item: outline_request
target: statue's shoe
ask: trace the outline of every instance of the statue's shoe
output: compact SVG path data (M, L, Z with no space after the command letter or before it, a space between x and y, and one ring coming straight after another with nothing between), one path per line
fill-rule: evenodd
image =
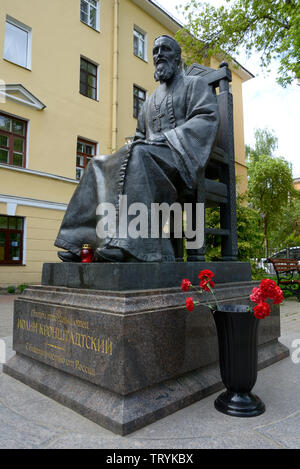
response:
M97 248L96 251L96 261L99 262L115 262L119 263L122 262L138 262L140 261L136 258L128 254L120 248Z
M81 257L69 251L58 251L58 254L57 252L59 259L60 259L64 262L81 262Z

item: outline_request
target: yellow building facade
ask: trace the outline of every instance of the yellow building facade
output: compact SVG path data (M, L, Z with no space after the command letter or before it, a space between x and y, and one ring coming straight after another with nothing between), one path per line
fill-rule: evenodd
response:
M40 283L43 262L57 262L57 249L53 246L64 212L87 162L95 154L108 154L123 145L127 139L134 135L137 122L136 117L140 103L158 86L153 80L152 49L153 41L160 34L174 35L181 25L151 0L39 0L2 0L0 14L0 286ZM241 191L245 191L247 171L245 164L242 97L242 83L253 76L242 67L232 68L233 77L232 88L234 104L236 170ZM216 60L211 66L219 66Z

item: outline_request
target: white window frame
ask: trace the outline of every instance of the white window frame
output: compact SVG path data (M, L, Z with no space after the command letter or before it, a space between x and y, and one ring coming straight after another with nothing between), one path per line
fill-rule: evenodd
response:
M134 24L133 33L133 54L137 57L145 61L146 62L148 62L148 57L147 50L148 52L147 42L148 44L147 37L147 33L139 27L135 25ZM134 37L137 37L139 42L142 41L143 41L144 56L143 57L137 54L135 54L134 47ZM141 39L139 35L143 35L143 39Z
M80 21L85 24L97 31L100 32L100 0L96 0L97 2L97 7L90 3L90 0L80 0ZM91 7L94 8L96 8L96 26L94 27L90 22L90 11ZM83 1L87 4L88 8L88 12L84 12L81 8L82 1ZM89 15L88 16L88 22L86 22L82 19L81 18L81 11L85 14Z
M32 46L32 28L17 20L13 18L6 14L5 31L4 47L3 58L6 60L29 70L31 70L31 66ZM14 60L5 56L6 46L6 27L7 23L26 32L27 34L27 55L25 65L21 64Z

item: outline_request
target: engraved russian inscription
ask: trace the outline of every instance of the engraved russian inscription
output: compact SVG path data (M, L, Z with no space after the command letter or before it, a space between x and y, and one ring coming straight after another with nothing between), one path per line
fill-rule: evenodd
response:
M101 375L107 364L106 360L113 355L113 344L111 338L101 334L101 323L96 321L97 327L88 320L82 317L83 313L75 312L68 308L54 307L49 310L44 311L40 308L33 307L28 311L15 311L15 329L16 333L15 342L16 351L30 356L62 370L82 377L97 383L101 381Z

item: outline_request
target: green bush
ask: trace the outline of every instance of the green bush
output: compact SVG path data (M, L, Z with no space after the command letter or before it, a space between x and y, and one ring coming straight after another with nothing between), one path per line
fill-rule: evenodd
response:
M17 285L19 286L17 287L20 293L24 293L22 292L29 286L26 284L19 284L21 285Z
M287 288L282 285L280 285L281 290L282 289L285 300L286 299L293 297L295 298L297 297L296 292L297 288L298 288L296 284L295 287L296 288Z
M22 294L23 292L28 286L28 285L24 283L22 284L21 284L16 287L15 285L11 285L7 287L7 293L11 294L20 293Z

